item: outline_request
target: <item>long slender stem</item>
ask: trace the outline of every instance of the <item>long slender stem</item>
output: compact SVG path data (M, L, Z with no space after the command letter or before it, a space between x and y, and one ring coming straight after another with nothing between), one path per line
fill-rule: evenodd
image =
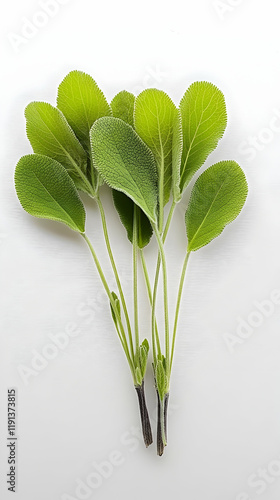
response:
M168 292L167 273L167 269L164 249L162 239L160 234L156 225L154 225L154 229L158 244L160 253L161 263L162 261L163 279L164 305L165 327L165 353L166 371L167 377L169 377L170 363L169 328L169 323L168 300ZM155 305L156 299L155 290L154 288L153 305L153 309L155 309Z
M134 203L133 222L133 289L134 311L134 320L135 340L135 344L136 356L138 360L140 346L139 337L139 332L138 309L138 268L138 235L138 207Z
M171 206L162 237L163 244L165 242L168 232L176 204L173 200L173 202ZM154 287L153 294L154 298L156 297L158 285L159 278L159 274L161 262L161 257L159 252L157 260L156 270L155 274ZM152 319L152 334L155 334L155 325Z
M172 340L171 354L170 365L170 372L171 370L173 360L175 344L177 329L179 314L180 307L185 277L188 262L190 254L190 252L187 252L183 265L181 274L178 292L176 305L175 316L173 331Z
M141 249L140 252L141 261L145 280L149 301L152 307L153 300L152 295L152 291L148 272L144 254L143 249ZM156 359L156 354L157 356L156 349L157 349L158 354L161 355L161 349L159 335L157 323L155 318L155 336L152 331L153 356L154 360Z
M152 336L156 337L155 326L156 328L155 315L155 305L158 286L159 276L160 267L161 263L161 255L159 250L156 268L154 284L153 292L152 305ZM173 201L171 206L163 233L162 238L162 242L164 243L166 239L172 218L176 205L177 204ZM154 355L154 363L156 362L156 358Z
M124 295L117 269L112 250L109 237L106 220L105 213L102 203L98 195L96 201L100 212L105 241L109 257L115 278L119 293L121 302L125 317L127 328L130 347L131 357L134 358L134 347L133 345L132 332L128 312Z
M171 205L167 219L164 230L162 240L163 238L163 243L164 243L170 226L174 211L176 206L176 201L175 203L174 199Z
M118 322L120 329L120 333L117 328L118 335L125 353L135 382L135 374L134 365L130 355L126 337L123 325L118 310L116 306L109 287L103 272L99 261L92 245L90 241L85 233L81 233L82 238L83 237L87 244L93 257L96 267L103 285L111 304L113 310Z

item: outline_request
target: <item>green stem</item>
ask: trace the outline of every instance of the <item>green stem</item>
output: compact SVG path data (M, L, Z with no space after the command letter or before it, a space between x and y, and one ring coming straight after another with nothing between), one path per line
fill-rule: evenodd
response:
M143 249L141 249L140 252L141 260L144 276L150 304L152 307L153 301L151 286L149 276L145 259ZM158 353L161 357L161 349L159 335L157 323L155 318L155 335L152 335L153 353L153 357L155 361ZM157 347L157 353L156 349Z
M168 301L168 292L167 273L167 269L164 249L162 239L158 229L154 223L154 229L158 244L159 248L161 263L162 263L163 277L163 282L164 304L165 328L165 346L166 368L166 374L169 378L170 359L169 332L169 324ZM154 288L153 302L153 306L154 322L155 320L155 305L156 299L155 290Z
M138 207L134 203L133 222L133 288L134 310L134 320L135 338L135 342L136 358L138 359L139 352L140 348L139 333L138 308L138 276L137 269L138 247Z
M164 214L164 160L162 160L162 163L159 170L160 173L159 178L159 213L158 226L159 232L161 235L163 230Z
M152 337L156 337L155 326L156 326L155 319L155 304L157 292L159 276L160 267L161 263L161 256L159 251L157 262L155 276L153 293L152 306ZM170 209L164 230L162 237L163 244L165 242L170 225L176 204L173 200L171 207L170 208ZM154 363L156 362L156 358L154 356Z
M86 185L88 189L88 193L94 198L95 198L96 194L92 186L87 177L73 159L70 157L72 163L77 173L83 181L85 185Z
M164 243L170 226L174 211L176 206L176 203L173 199L173 201L170 208L166 223L163 234L163 243Z
M120 329L120 333L118 329L116 329L120 340L128 361L132 374L134 382L135 384L135 372L134 365L129 352L127 341L123 325L118 310L116 306L109 287L103 272L99 261L92 245L90 241L85 233L81 233L81 237L82 236L86 242L89 248L95 263L98 272L102 283L109 299L113 310L118 322Z
M178 292L177 299L175 314L175 318L173 331L172 340L171 356L170 365L170 372L171 370L173 360L175 344L177 329L179 314L180 307L184 283L187 266L190 254L190 252L187 252L183 265L181 274Z
M130 347L131 354L132 360L134 356L134 349L133 345L132 332L128 312L124 295L118 273L113 254L109 238L105 214L103 206L99 196L97 196L96 201L100 212L105 241L109 257L113 271L116 281L120 297L121 302L123 309L127 326L128 335Z

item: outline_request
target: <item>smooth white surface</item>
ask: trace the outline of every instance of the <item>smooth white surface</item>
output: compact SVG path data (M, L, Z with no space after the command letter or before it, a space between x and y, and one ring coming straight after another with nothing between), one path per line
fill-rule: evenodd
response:
M280 59L279 8L277 0L171 1L61 1L54 15L41 16L43 2L15 0L1 6L2 35L1 124L1 323L1 499L7 500L11 497L6 488L6 389L12 386L18 387L18 500L129 499L173 498L195 500L280 500L280 304L274 305L269 316L250 314L257 311L256 301L270 300L272 292L280 289L279 245L280 185ZM139 425L138 407L128 368L109 317L108 305L84 241L62 225L34 219L23 212L16 198L13 183L14 167L19 158L31 150L25 135L24 107L32 100L45 100L54 104L58 84L70 69L80 69L93 75L109 100L121 89L138 92L148 85L167 91L177 104L189 84L196 80L209 80L221 88L225 95L228 113L228 126L224 138L204 166L223 159L236 159L244 169L248 179L250 194L242 215L214 242L191 256L181 312L170 400L169 444L163 457L157 458L154 445L146 450L135 434ZM171 308L174 304L179 271L186 245L183 218L188 199L187 194L176 213L167 244ZM113 210L110 196L106 188L103 193L113 247L127 294L131 297L130 261L131 248ZM31 375L26 386L19 374L20 365L30 366L34 351L41 353L52 341L50 337L64 331L70 324L76 335L37 376ZM87 223L88 230L113 285L95 206L85 199L89 213ZM78 479L86 481L100 463L110 459L118 465L111 466L99 487L77 496ZM260 323L230 351L226 342L229 334L237 336L241 320ZM21 40L16 52L14 35L21 36L27 21L46 24L29 34L30 39ZM141 287L143 313L142 336L146 335L149 324L149 312L142 282ZM149 409L156 408L150 369L146 382ZM147 248L148 265L153 266L155 243ZM248 151L248 142L257 136L257 145Z

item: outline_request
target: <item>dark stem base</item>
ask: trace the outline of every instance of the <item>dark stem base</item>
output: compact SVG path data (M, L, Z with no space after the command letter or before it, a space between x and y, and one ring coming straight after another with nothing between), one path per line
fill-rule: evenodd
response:
M147 447L152 444L153 440L152 436L152 432L147 407L145 397L144 385L144 381L143 381L141 386L136 386L135 388L137 393L139 404L141 420L143 436L144 442L146 447Z
M166 442L167 440L167 419L168 409L169 393L165 394L164 399L162 402L157 391L158 406L157 425L157 455L162 456L164 451L165 445L163 441L162 422L163 420L164 424L164 434ZM162 416L162 412L164 413Z

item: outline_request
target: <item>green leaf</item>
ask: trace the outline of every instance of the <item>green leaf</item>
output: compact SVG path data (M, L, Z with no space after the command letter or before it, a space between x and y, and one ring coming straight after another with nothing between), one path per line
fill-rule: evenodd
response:
M141 386L143 381L143 377L142 372L140 368L140 367L137 366L135 370L135 373L136 383L139 385L137 386Z
M159 187L159 193L160 205L165 205L169 200L172 181L172 153L173 131L174 120L176 112L176 108L173 102L165 92L155 89L147 89L140 93L135 102L134 118L135 124L135 130L152 151L155 157L158 169Z
M180 108L182 117L183 137L183 149L181 169L180 189L182 194L196 171L201 167L211 152L215 149L225 130L227 121L226 108L224 97L221 91L213 84L206 82L195 82L189 88L184 95L180 103Z
M127 236L130 242L133 243L133 234L134 208L135 204L130 198L120 191L112 190L114 203L120 217L121 221L125 228L127 232ZM153 230L150 222L148 218L143 211L139 207L138 234L138 244L139 248L144 248L149 242L152 236Z
M160 359L156 360L155 374L157 391L162 402L164 399L164 397L167 392L167 379L164 366L164 362Z
M202 247L207 244L221 233L227 224L233 221L239 214L245 202L248 192L248 188L245 176L243 171L235 161L223 161L215 164L202 173L194 185L185 217L188 240L188 252L193 251Z
M86 153L60 110L47 103L41 102L32 102L25 108L25 115L27 122L26 128L28 138L35 153L46 155L62 164L65 167L79 189L88 192L89 188L87 185L85 176L87 165L87 158Z
M146 372L147 363L149 350L149 344L147 339L145 339L140 346L140 364L142 375L142 377L144 377Z
M112 113L109 105L103 93L91 76L83 72L75 70L70 72L64 79L58 87L57 106L64 115L81 143L87 151L90 151L90 141L89 134L91 127L96 120L103 116L110 116Z
M133 118L134 110L135 96L131 93L124 90L120 92L115 96L111 102L111 106L112 112L114 117L121 119L133 127L134 125L134 116Z
M155 161L153 156L150 150L135 132L132 127L120 119L112 117L103 117L96 121L91 130L91 141L93 161L95 167L108 185L113 188L124 193L132 199L144 212L151 221L156 224L158 199L157 194L157 175Z
M111 294L113 298L115 305L119 315L119 317L121 313L120 302L118 296L112 290ZM111 303L110 304L110 305L112 317L116 327L118 327L118 320L116 316L115 312Z
M174 119L173 131L172 154L172 189L173 199L176 204L180 201L182 195L180 191L180 175L181 163L183 147L183 143L182 120L180 110L176 111Z
M133 242L134 202L122 192L114 190L112 190L115 207L127 232L127 237L132 244ZM111 105L114 117L121 119L133 127L134 118L133 117L135 96L127 91L121 91L112 100ZM150 221L141 209L139 209L138 230L138 244L139 248L144 248L150 241L153 231Z
M85 231L85 211L76 189L74 183L63 166L56 161L48 157L41 155L35 154L25 156L20 159L16 167L15 176L15 183L17 195L22 206L28 213L36 217L49 219L62 222L75 231L82 233Z

